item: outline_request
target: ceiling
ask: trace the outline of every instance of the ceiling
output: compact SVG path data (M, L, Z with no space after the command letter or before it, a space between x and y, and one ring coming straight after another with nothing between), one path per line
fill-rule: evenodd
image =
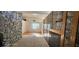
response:
M24 18L31 20L35 20L40 21L44 19L51 11L21 11L22 14Z

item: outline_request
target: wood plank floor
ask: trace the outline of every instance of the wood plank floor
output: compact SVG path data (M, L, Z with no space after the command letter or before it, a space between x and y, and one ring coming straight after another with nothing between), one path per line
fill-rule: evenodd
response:
M49 47L49 46L47 42L41 35L37 34L33 34L31 35L23 35L21 40L20 40L13 45L13 47Z

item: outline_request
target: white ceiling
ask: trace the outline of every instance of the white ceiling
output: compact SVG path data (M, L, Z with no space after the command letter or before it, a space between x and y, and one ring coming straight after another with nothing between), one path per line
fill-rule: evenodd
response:
M51 11L21 11L23 15L24 18L32 20L40 20L40 21L44 19Z

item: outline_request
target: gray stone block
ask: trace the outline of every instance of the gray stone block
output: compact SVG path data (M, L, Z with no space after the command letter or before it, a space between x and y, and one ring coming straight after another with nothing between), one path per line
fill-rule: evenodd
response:
M11 11L13 12L9 11L11 12L7 11L4 11L4 13L3 11L1 15L0 13L0 32L2 32L4 37L5 45L6 46L10 46L15 42L21 38L21 34L22 28L21 30L22 26L21 19L19 22L19 19L17 20L16 16L17 18L16 14L18 13ZM16 19L15 20L15 18L16 18Z

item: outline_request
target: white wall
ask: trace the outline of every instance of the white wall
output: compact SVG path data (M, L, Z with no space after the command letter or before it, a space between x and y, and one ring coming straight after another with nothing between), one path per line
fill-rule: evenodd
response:
M38 22L40 24L39 28L31 30L35 33L41 32L42 25L41 27L42 23Z
M31 32L32 31L30 22L28 21L26 21L22 20L22 33L27 32Z
M39 22L40 24L40 28L35 30L32 29L31 24L31 20L27 20L27 21L22 20L22 33L29 32L35 32L33 33L38 32L42 32L42 24L43 23Z

